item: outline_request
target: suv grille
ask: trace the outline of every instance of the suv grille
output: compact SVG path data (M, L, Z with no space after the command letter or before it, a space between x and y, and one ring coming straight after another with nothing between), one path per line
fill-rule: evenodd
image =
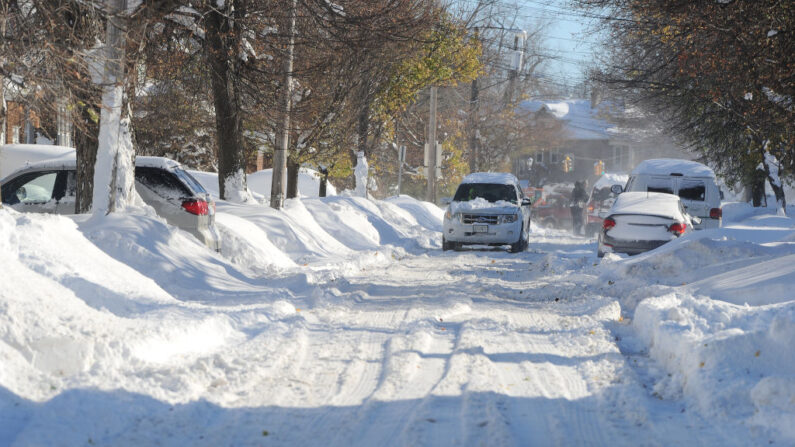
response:
M462 223L467 224L485 224L496 225L498 221L498 215L489 215L467 214L462 214Z

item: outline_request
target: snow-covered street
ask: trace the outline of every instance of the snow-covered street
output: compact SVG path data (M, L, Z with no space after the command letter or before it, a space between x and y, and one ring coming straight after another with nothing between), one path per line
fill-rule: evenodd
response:
M227 242L223 255L214 254L190 237L145 212L91 219L0 212L0 265L5 283L0 292L0 444L5 445L612 445L754 445L792 442L788 421L795 410L791 348L795 307L791 297L795 228L789 218L758 214L743 206L727 209L736 222L717 231L697 233L642 256L596 258L594 240L534 227L528 251L514 255L502 250L440 251L439 209L407 198L378 201L349 197L292 201L283 213L256 206L219 205L218 219Z

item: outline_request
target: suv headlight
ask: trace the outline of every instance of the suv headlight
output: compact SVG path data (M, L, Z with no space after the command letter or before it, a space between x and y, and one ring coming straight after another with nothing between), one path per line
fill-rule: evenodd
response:
M500 215L499 223L501 224L508 223L512 223L517 221L518 219L518 214L512 214L510 215Z
M451 220L453 219L453 215L450 209L448 208L445 213L444 216L445 219L447 220Z

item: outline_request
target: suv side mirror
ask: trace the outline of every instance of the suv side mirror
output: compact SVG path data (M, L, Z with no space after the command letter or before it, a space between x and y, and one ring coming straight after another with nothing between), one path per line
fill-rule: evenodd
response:
M533 204L533 200L530 198L526 197L522 199L521 205L524 206L530 206Z
M725 198L725 196L723 190L719 190L719 196L720 200L724 200Z
M611 186L611 192L616 195L620 194L623 192L623 188L622 186L618 184L615 184Z
M450 197L444 197L440 199L441 204L446 205L447 205L451 204L452 200L452 198Z

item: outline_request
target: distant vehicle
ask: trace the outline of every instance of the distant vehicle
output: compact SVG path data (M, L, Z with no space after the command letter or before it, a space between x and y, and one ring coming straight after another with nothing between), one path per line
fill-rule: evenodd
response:
M445 212L443 224L443 250L458 249L464 245L488 245L493 246L510 245L510 252L519 252L526 249L529 235L532 199L525 197L516 176L506 173L473 173L463 179Z
M640 163L632 172L626 186L626 191L656 192L674 194L680 197L685 208L689 214L700 218L701 223L696 225L695 229L719 228L722 222L721 193L716 182L716 177L712 169L698 162L678 159L650 159Z
M535 195L533 202L533 219L539 225L548 228L555 228L566 229L571 228L571 215L570 206L573 183L555 183L551 184L546 184L541 188L537 188L533 191Z
M651 250L679 237L692 229L694 223L700 223L700 219L689 215L685 210L679 197L673 194L649 192L626 192L619 195L603 221L603 225L598 237L597 257L602 257L609 252L624 253L632 255Z
M159 157L139 157L135 161L135 188L142 199L170 224L189 232L213 250L220 251L221 243L219 234L215 225L215 204L211 197L199 183L175 161ZM59 214L74 214L76 201L76 165L74 153L61 158L28 164L14 172L0 182L3 204L21 212L37 212Z
M590 193L586 208L586 236L596 235L601 230L604 217L606 217L617 196L611 189L615 185L619 185L623 188L629 178L627 174L606 173L599 178L594 184Z

